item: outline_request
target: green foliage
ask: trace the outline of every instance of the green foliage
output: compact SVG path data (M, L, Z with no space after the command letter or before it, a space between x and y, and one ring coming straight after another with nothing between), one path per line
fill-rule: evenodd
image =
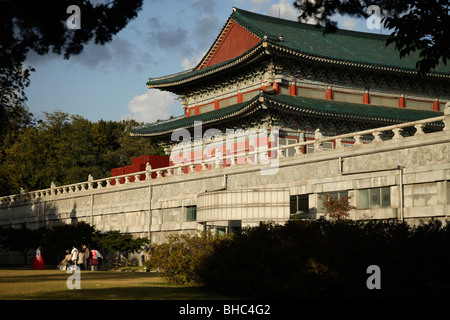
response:
M53 181L57 185L70 184L87 180L89 173L97 178L109 176L112 168L123 166L131 163L132 158L147 154L162 154L162 149L150 140L142 137L131 137L129 133L131 126L139 124L133 121L114 122L101 120L94 123L80 116L57 111L52 113L45 113L46 118L34 125L12 127L2 137L5 142L0 148L0 195L5 195L19 193L22 187L27 191L48 188Z
M215 236L209 233L203 232L192 235L179 235L181 234L170 235L167 242L152 248L151 258L145 262L147 267L151 269L155 268L159 270L168 280L177 284L192 285L196 285L201 284L201 280L199 276L203 271L205 258L212 254L215 246L222 242L226 242L230 240L232 236Z
M62 224L47 228L46 229L40 241L47 257L51 257L52 261L59 262L64 255L65 250L71 250L73 246L75 246L80 249L82 245L94 245L96 242L96 238L98 234L94 227L84 222L78 222L74 224Z
M326 216L327 214L331 220L344 220L349 218L349 212L357 207L350 205L349 201L350 197L336 198L329 195L331 194L326 193L325 198L320 197L322 201L322 204L325 209Z
M21 252L24 258L24 264L27 264L27 254L35 250L41 244L45 262L51 264L55 264L59 262L64 254L64 250L70 250L74 245L80 247L84 244L94 244L97 233L93 227L86 223L80 222L72 225L64 224L58 225L51 227L43 227L36 229L29 229L24 226L20 228L4 227L0 229L0 243L2 248L7 250Z
M404 298L431 297L430 284L448 284L446 273L450 266L450 257L445 253L450 244L450 227L438 221L432 221L415 226L396 221L381 221L359 222L344 220L329 221L325 220L308 221L292 220L281 226L271 223L263 223L256 227L244 228L241 233L226 238L209 238L203 235L189 236L174 236L165 244L156 247L147 266L161 269L165 276L176 283L191 284L202 284L219 293L248 298L271 299L307 299L394 298L400 296ZM381 268L382 290L369 290L366 285L368 277L367 268L372 265L377 265Z
M104 3L98 2L94 4L87 0L82 0L74 2L70 0L53 0L44 2L0 1L0 35L0 97L0 152L2 152L2 141L7 137L17 124L18 114L18 108L25 108L23 103L27 100L25 90L30 82L30 76L34 69L24 64L30 51L42 55L52 52L52 54L63 55L67 59L82 52L84 45L91 41L103 45L108 42L135 17L141 9L143 4L143 0L117 0ZM81 11L82 19L82 28L77 30L71 30L65 25L68 18L67 9L72 4L78 5ZM22 119L27 119L31 115L27 112Z
M103 246L108 250L114 252L119 252L125 257L126 261L126 268L129 262L128 257L129 253L134 253L142 250L144 246L148 244L150 240L141 237L135 238L130 234L126 233L120 233L120 231L114 230L108 232L104 235L99 238L99 243Z
M30 230L23 225L19 228L4 227L0 228L0 245L3 249L20 252L24 259L24 264L27 264L27 255L30 250L35 250L39 245L40 239L44 229Z
M336 32L337 23L335 14L347 15L357 18L369 18L373 14L367 10L371 6L378 6L381 22L384 28L392 32L385 42L387 46L393 43L401 58L416 51L420 53L416 66L420 74L425 75L441 64L447 65L447 61L450 57L450 52L447 40L450 36L448 26L450 22L449 7L448 1L435 0L423 1L417 0L401 1L379 0L349 0L345 1L335 0L300 0L293 3L294 7L300 11L299 21L307 21L312 18L319 25L325 26L324 32Z

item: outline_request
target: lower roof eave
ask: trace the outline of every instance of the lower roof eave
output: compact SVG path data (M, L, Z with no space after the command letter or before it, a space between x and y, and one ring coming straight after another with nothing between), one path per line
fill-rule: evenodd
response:
M267 92L261 91L260 94L249 101L221 109L219 114L218 110L203 114L189 117L182 117L177 120L160 124L155 124L132 129L131 136L164 137L172 134L174 131L184 129L191 130L196 126L196 121L201 121L202 127L209 127L219 123L232 121L242 117L247 116L261 109L269 108L283 112L288 112L300 116L331 118L358 121L367 121L376 123L395 124L436 117L443 115L443 112L431 111L426 111L410 109L350 103L329 100L279 95L274 95Z

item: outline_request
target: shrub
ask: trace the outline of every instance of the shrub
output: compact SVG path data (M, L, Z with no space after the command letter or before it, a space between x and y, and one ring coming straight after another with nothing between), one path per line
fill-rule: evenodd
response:
M150 259L145 262L146 266L151 269L158 269L166 279L177 284L192 285L198 285L202 283L198 275L201 267L206 256L210 255L219 241L224 241L231 236L223 236L219 237L205 232L192 235L180 234L170 235L166 243L153 247Z
M351 197L335 198L326 193L324 197L320 196L318 197L322 200L322 204L325 210L326 215L329 216L330 219L335 220L348 219L350 211L356 209L356 206L350 205L349 201Z
M414 228L402 222L386 222L382 221L358 222L345 220L331 221L322 220L312 221L289 221L283 226L271 224L262 224L257 227L244 229L241 234L226 242L218 243L204 261L199 275L205 285L225 293L252 298L286 299L323 298L392 298L399 295L403 297L417 297L428 293L430 281L445 281L445 273L450 266L450 259L445 253L450 241L450 227L442 228L440 222L431 222ZM371 265L378 265L382 273L382 290L369 290L365 284L368 278L367 269Z
M276 299L347 298L407 298L430 297L430 282L436 284L446 284L446 273L450 266L450 257L445 253L450 244L450 226L434 221L414 227L403 222L393 221L381 221L359 222L340 219L335 221L320 220L312 221L291 220L284 225L269 223L261 223L258 227L244 228L239 234L223 237L214 237L209 234L198 234L193 236L179 235L170 237L168 242L155 248L153 256L150 260L151 267L158 267L169 280L182 284L202 284L217 292L245 298ZM371 265L380 266L382 286L381 290L369 290L365 284L369 276L366 269Z

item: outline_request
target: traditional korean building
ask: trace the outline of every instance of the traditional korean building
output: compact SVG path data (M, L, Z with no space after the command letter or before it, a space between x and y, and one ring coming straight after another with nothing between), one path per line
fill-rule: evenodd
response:
M321 198L326 194L340 198L348 196L353 207L350 218L357 220L383 220L396 219L417 223L423 219L448 219L450 212L450 75L448 67L442 65L424 76L418 76L415 67L419 57L414 54L401 58L392 46L385 46L387 36L343 30L328 34L312 25L265 16L234 8L232 13L209 50L195 68L179 73L149 80L147 86L177 94L184 110L183 116L133 128L131 135L152 137L165 146L167 156L144 156L134 159L132 165L113 169L110 177L89 177L88 181L62 186L52 185L45 189L0 197L0 225L37 227L47 225L85 221L101 231L118 230L149 238L154 243L163 243L168 235L175 233L193 233L199 230L214 230L219 233L228 232L265 221L283 223L292 218L317 219L327 215Z
M151 79L147 82L148 87L176 93L185 112L181 117L134 128L131 135L152 137L164 144L173 163L197 161L200 157L215 156L218 149L223 157L244 148L248 151L259 146L287 145L312 139L316 136L330 136L377 127L439 116L450 96L448 90L450 74L447 66L442 65L425 76L419 77L415 67L419 57L414 54L401 58L393 45L386 46L387 35L341 30L325 35L322 30L312 25L271 17L235 8L209 50L195 68L175 74ZM212 151L207 151L209 143L222 133L223 138L247 132L262 132L269 138L264 140L260 134L255 141L249 141L248 134L239 148L237 141L219 146L215 144ZM177 159L172 153L175 147L189 146L193 147L177 153ZM173 135L177 131L183 133L189 132L191 140L181 137L180 133ZM335 142L331 141L323 144L324 149L333 148ZM271 140L270 134L275 132L277 140ZM226 157L223 165L231 164ZM308 153L309 149L305 147L301 152ZM354 143L351 139L343 145Z

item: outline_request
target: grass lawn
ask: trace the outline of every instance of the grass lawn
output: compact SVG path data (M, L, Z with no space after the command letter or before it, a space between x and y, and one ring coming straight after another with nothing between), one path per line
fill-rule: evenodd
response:
M205 300L226 299L230 298L212 294L200 287L184 287L171 284L153 272L135 272L101 271L94 272L81 270L80 279L81 288L69 290L67 286L67 280L73 274L57 270L30 270L8 269L0 269L0 300L67 300L71 299L88 300Z

